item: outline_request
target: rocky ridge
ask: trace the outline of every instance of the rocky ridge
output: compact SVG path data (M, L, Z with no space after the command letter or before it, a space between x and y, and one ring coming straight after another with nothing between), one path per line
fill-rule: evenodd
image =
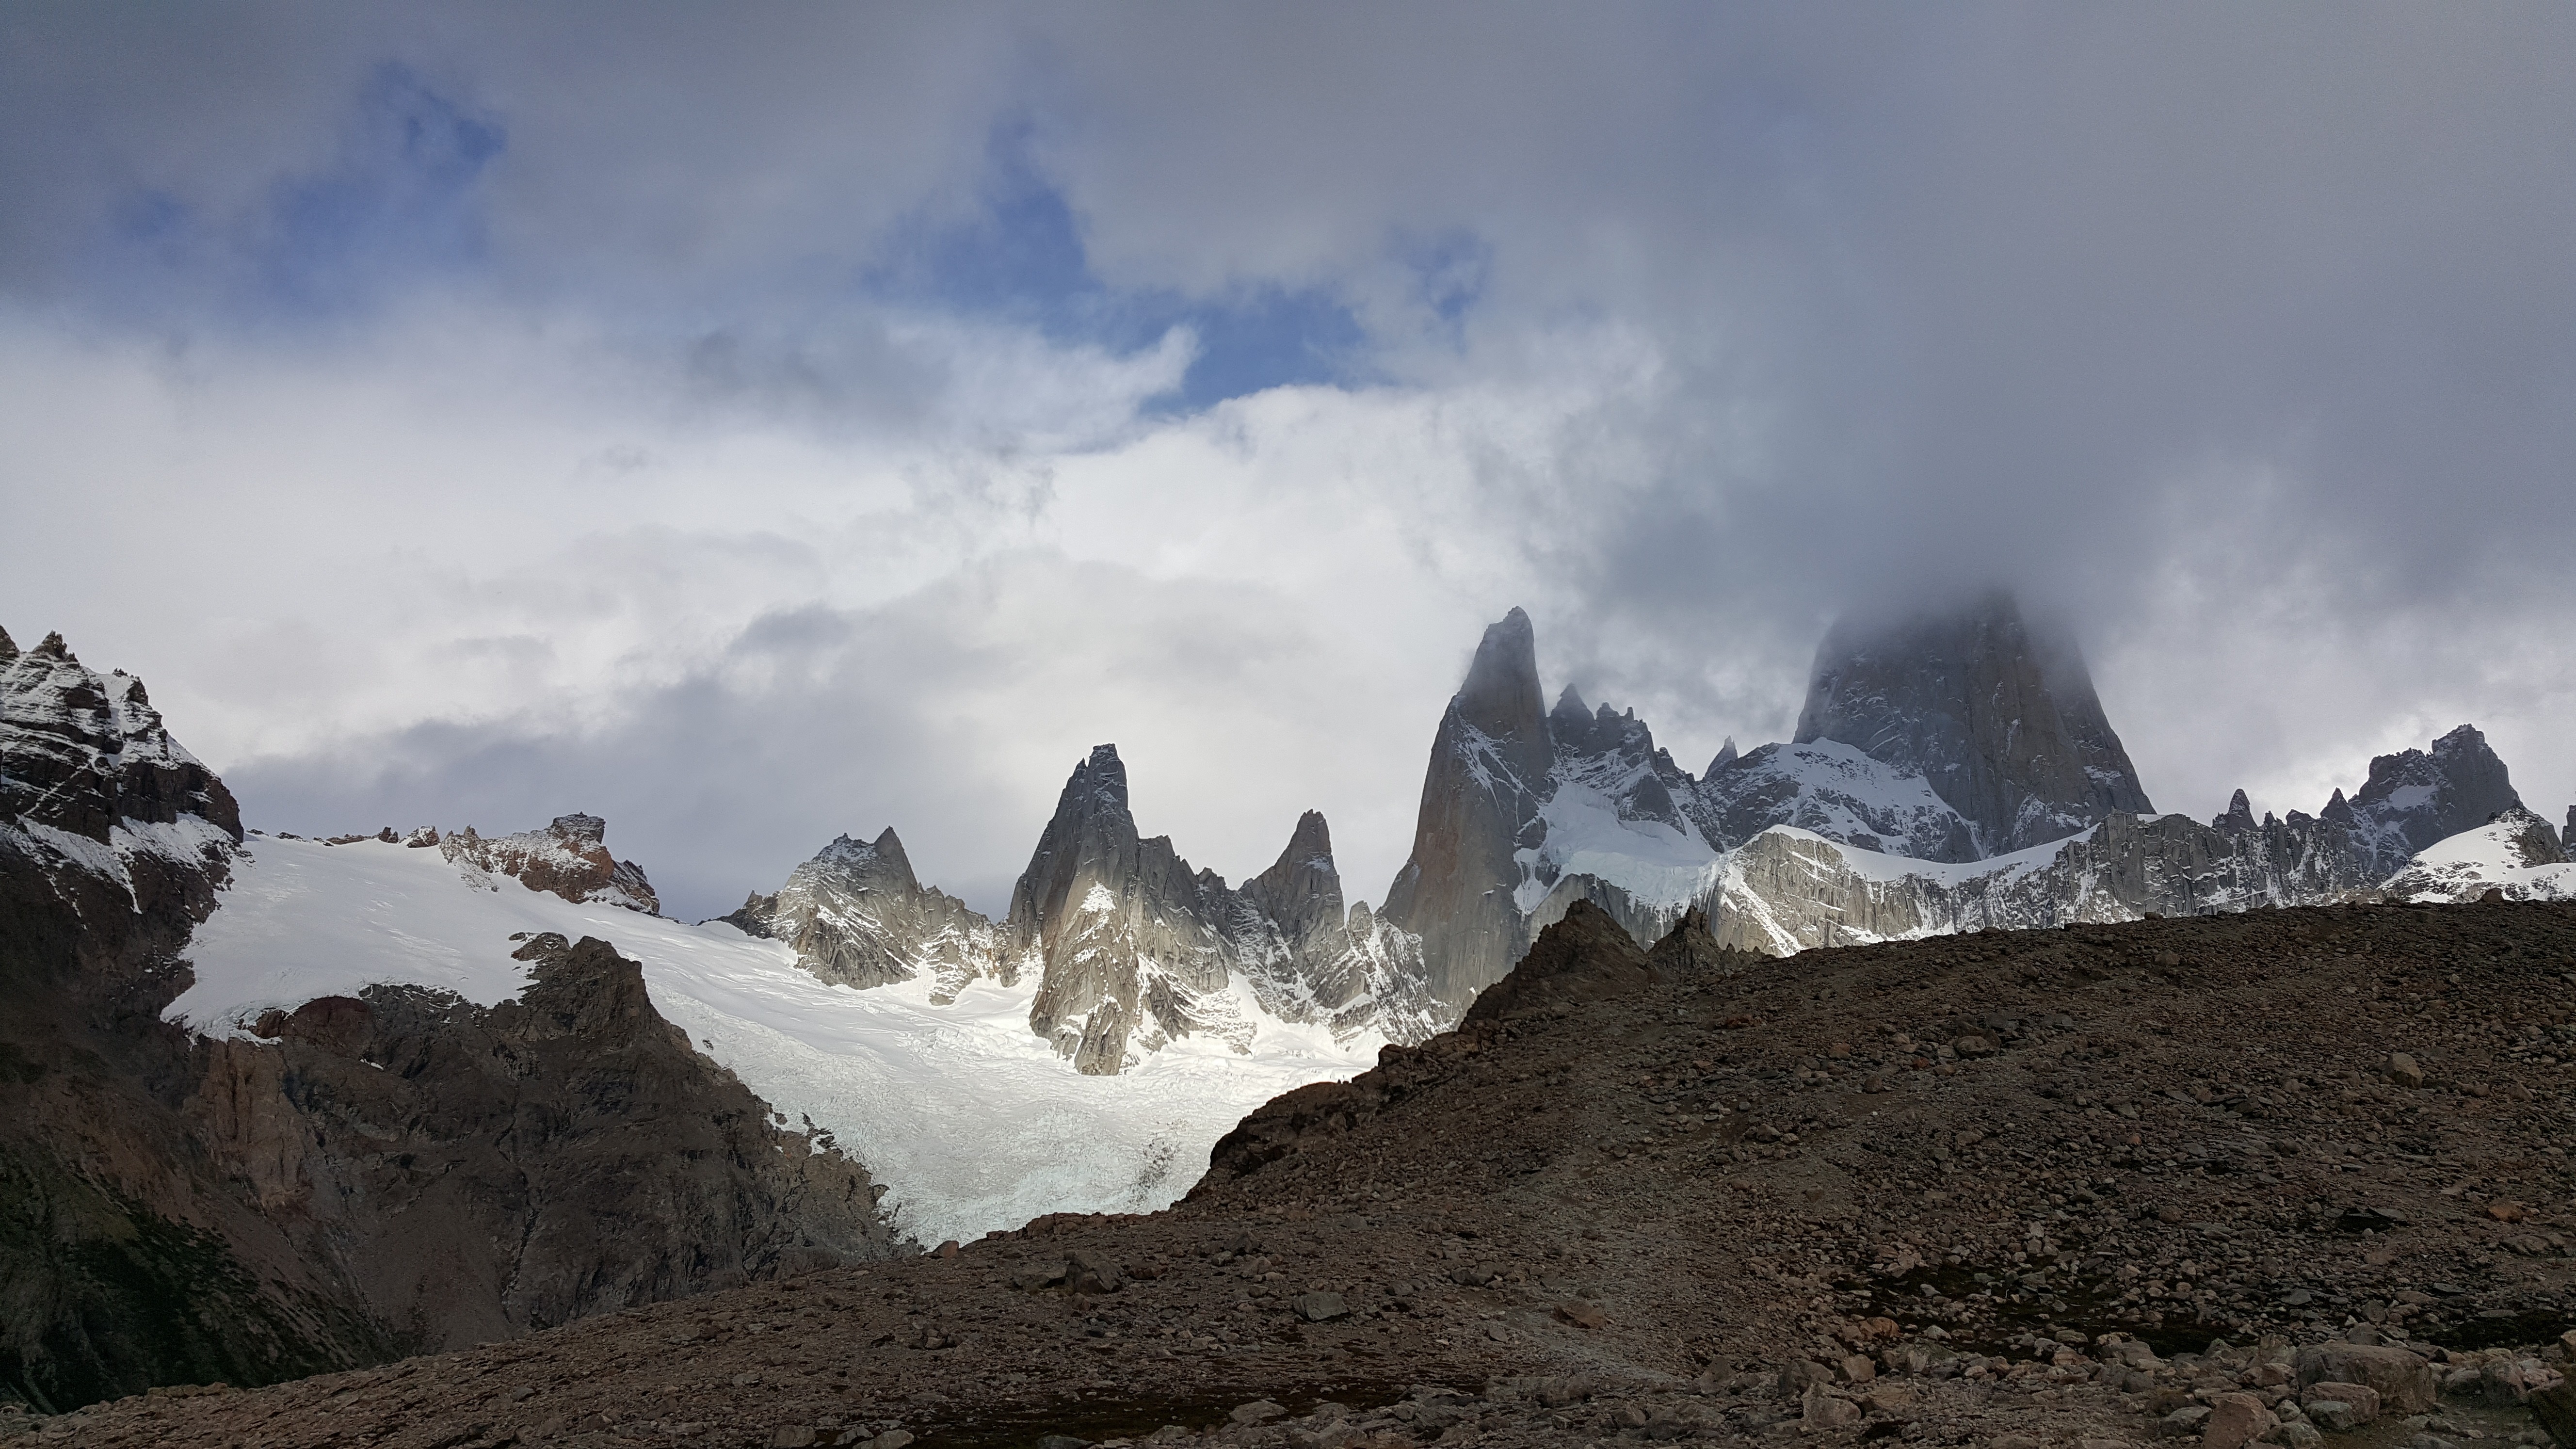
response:
M605 845L606 822L600 817L579 813L554 818L546 828L485 839L470 825L441 839L434 830L417 833L412 839L436 846L445 860L458 865L468 883L497 890L496 875L514 878L529 889L552 894L572 902L610 904L652 915L659 913L659 903L640 865L614 859Z
M2432 742L2430 752L2412 749L2371 759L2367 779L2348 804L2350 823L2368 870L2384 877L2403 867L2412 856L2439 841L2479 827L2504 811L2521 808L2522 801L2510 782L2507 769L2475 728L2464 724ZM2327 812L2339 815L2330 801Z
M170 736L137 680L89 670L54 636L21 653L0 634L0 1124L0 1385L37 1407L63 1407L173 1381L267 1382L791 1269L897 1251L860 1166L770 1125L768 1109L660 1021L627 963L603 942L556 946L524 999L486 1010L413 989L318 1001L266 1023L268 1041L201 1039L160 1014L191 982L186 945L241 863L239 814L220 781ZM575 823L520 859L556 867L599 843L598 831Z
M1930 1444L2269 1443L2544 1441L2576 1355L2576 1078L2576 908L2555 904L2321 907L1815 950L1796 969L1714 949L1695 923L1643 952L1601 913L1575 906L1474 1018L1348 1082L1299 1089L1248 1117L1183 1204L1149 1217L1051 1218L917 1260L840 1269L602 1317L511 1343L257 1391L133 1398L29 1425L30 1442L323 1443L848 1445L1153 1444L1395 1449L1437 1441L1505 1446L1688 1440Z
M1434 994L1465 1001L1576 900L1592 902L1648 942L1698 907L1726 945L1778 954L1862 941L2331 902L2382 892L2403 863L2519 804L2504 766L2473 727L2371 763L2369 781L2348 802L2339 790L2318 815L2256 816L2242 793L2212 822L2154 815L2072 644L2025 627L2010 597L1993 595L1956 614L1887 626L1840 625L1821 646L1797 743L1721 750L1702 779L1678 768L1631 713L1587 709L1571 688L1542 715L1532 629L1520 610L1490 628L1434 739L1412 859L1389 891L1389 914L1423 938ZM2548 873L2508 883L2508 894L2554 898L2576 888Z
M1358 903L1345 906L1325 819L1307 811L1275 865L1237 888L1179 856L1168 836L1143 837L1130 811L1126 769L1113 745L1100 745L1075 768L998 924L917 880L890 827L871 845L841 837L796 871L776 895L756 895L725 920L750 933L783 940L815 976L864 988L931 975L933 1003L951 1003L967 982L986 977L1010 988L1033 981L1029 1026L1087 1075L1115 1074L1183 1038L1211 1038L1248 1052L1264 1018L1287 1024L1324 1024L1341 1041L1374 1031L1394 1040L1421 1040L1449 1019L1426 993L1420 942Z
M2544 820L2517 805L2498 813L2482 827L2455 835L2417 853L2406 868L2386 882L2384 892L2392 898L2411 901L2456 901L2478 899L2492 891L2507 899L2576 899L2576 870L2554 829Z
M1001 950L1001 934L988 920L947 894L920 884L893 828L888 827L871 843L841 835L797 868L775 895L753 894L740 910L721 918L749 934L781 940L797 951L800 964L823 980L865 989L930 975L934 1000L946 1003L979 976L1015 981L1015 962Z

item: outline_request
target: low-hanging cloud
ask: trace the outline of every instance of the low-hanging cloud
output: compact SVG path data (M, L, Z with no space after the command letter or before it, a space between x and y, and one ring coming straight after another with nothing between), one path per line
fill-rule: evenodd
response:
M1428 732L1482 621L1529 605L1549 681L1638 708L1685 763L1788 730L1812 644L1832 615L2001 581L2074 622L2157 803L2208 815L2240 784L2266 809L2314 809L2372 754L2475 719L2549 814L2576 795L2566 459L2576 455L2576 195L2558 182L2576 108L2576 21L2560 8L2243 7L1522 11L1428 6L1299 11L1130 9L669 13L249 7L138 20L91 6L26 9L0 34L0 488L0 619L145 674L182 735L238 777L253 818L319 829L591 808L694 910L728 905L839 830L896 824L930 876L995 905L1074 757L1103 738L1128 749L1145 826L1233 876L1261 867L1304 805L1331 812L1353 891L1374 897L1403 852Z

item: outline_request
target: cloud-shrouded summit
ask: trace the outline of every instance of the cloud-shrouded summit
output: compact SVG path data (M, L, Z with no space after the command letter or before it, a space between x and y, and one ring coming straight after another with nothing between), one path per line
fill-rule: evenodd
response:
M54 629L145 677L257 823L310 832L602 814L676 916L711 916L788 879L822 841L897 825L909 869L998 920L1069 761L1114 738L1133 772L1130 808L1232 882L1264 873L1300 812L1319 810L1352 895L1396 879L1421 818L1421 737L1471 663L1464 645L1514 602L1538 618L1536 673L1653 722L1652 748L1701 762L1732 740L1786 742L1703 800L1715 830L1781 780L1868 776L1871 684L1809 698L1810 661L1834 620L1894 620L2003 587L2082 644L2090 684L2058 689L2056 637L1968 659L1977 680L2050 682L2058 724L1978 793L1837 799L1928 860L2106 811L2287 813L2373 784L2352 770L2474 720L2544 817L2576 798L2565 460L2576 455L2576 209L2558 139L2576 131L2576 16L2560 9L1751 10L1260 9L493 11L272 5L174 13L22 6L0 35L0 623L31 640ZM1606 763L1630 725L1591 718Z

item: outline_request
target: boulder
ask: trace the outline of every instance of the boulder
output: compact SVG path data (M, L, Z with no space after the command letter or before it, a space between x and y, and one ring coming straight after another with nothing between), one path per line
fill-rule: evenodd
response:
M2576 1377L2561 1382L2557 1387L2534 1393L2526 1403L2536 1419L2562 1449L2576 1449Z
M2202 1449L2243 1449L2279 1429L2280 1421L2256 1396L2246 1393L2220 1393L2213 1398L2209 1417L2202 1430Z
M1125 1276L1119 1265L1104 1254L1084 1249L1076 1249L1066 1253L1064 1278L1067 1287L1078 1293L1101 1294L1118 1292L1124 1285Z
M2431 1366L2412 1352L2397 1347L2328 1342L2301 1350L2294 1365L2301 1388L2323 1382L2364 1385L2378 1393L2381 1411L2411 1414L2429 1411L2436 1401L2437 1387Z
M2377 1419L2380 1411L2380 1397L2377 1391L2364 1384L2329 1381L2321 1381L2310 1385L2302 1392L2300 1403L2310 1419L2321 1429L2337 1433L2350 1432Z
M1841 1428L1858 1422L1864 1414L1860 1405L1852 1400L1835 1395L1825 1385L1819 1384L1809 1389L1803 1398L1801 1420L1806 1427L1817 1430Z
M1309 1292L1295 1297L1290 1304L1298 1317L1307 1322L1319 1323L1348 1316L1349 1310L1342 1294L1331 1292Z

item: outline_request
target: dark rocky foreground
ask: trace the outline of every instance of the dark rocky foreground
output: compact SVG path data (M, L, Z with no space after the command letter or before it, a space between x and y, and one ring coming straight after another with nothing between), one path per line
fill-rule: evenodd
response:
M1062 1218L925 1258L839 1268L596 1318L487 1347L253 1391L158 1392L27 1425L24 1441L163 1445L1063 1445L1074 1442L1553 1445L1686 1439L2066 1445L2538 1441L2576 1342L2576 1115L2576 909L2545 903L2410 908L2351 906L1939 939L1750 963L1684 928L1648 956L1602 913L1578 907L1543 939L1544 980L1354 1081L1292 1092L1245 1120L1184 1204L1147 1218Z

